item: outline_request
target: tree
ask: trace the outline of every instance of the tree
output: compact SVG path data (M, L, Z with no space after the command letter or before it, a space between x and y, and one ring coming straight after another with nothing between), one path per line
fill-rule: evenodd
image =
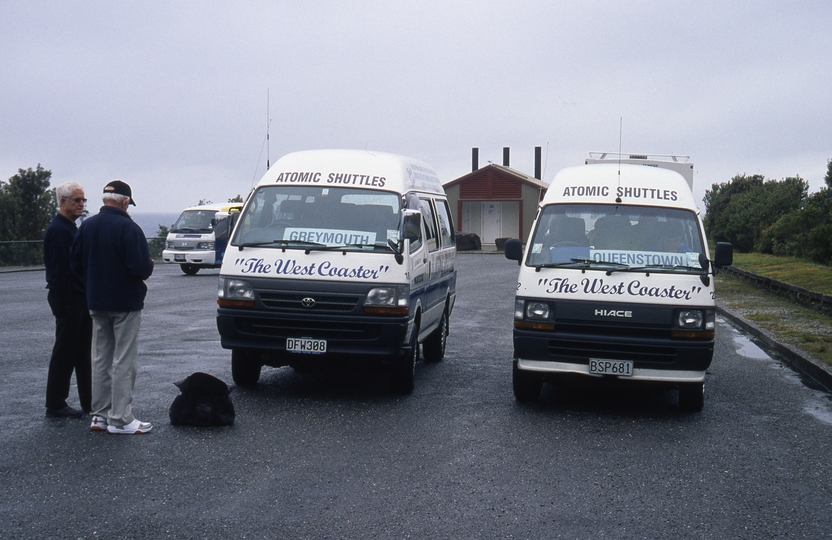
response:
M760 251L781 256L792 256L810 259L815 262L823 264L832 264L832 189L824 188L818 192L809 196L804 206L800 209L782 216L779 220L764 232Z
M826 185L828 189L832 189L832 159L830 159L827 163L827 172L824 180Z
M724 224L719 221L723 219L723 215L733 199L763 184L765 176L759 175L753 175L749 177L745 175L736 175L729 183L713 184L711 190L707 190L703 200L706 207L706 215L703 221L707 232L715 241L729 241L724 233Z
M11 177L7 183L0 181L0 240L42 240L46 230L56 210L56 203L54 191L49 189L51 176L51 171L43 169L39 163L35 169L19 169L17 174Z
M736 176L730 184L714 185L714 190L706 192L705 200L708 211L705 222L709 234L715 241L730 241L739 252L759 250L763 232L783 216L801 207L808 191L808 183L799 177L790 177L780 181L764 181L761 175L750 177Z
M169 227L159 224L157 233L155 238L150 239L148 243L150 251L151 257L155 259L160 258L164 249L167 236L169 232Z
M231 203L242 203L244 202L242 197L239 193L237 196L229 199L228 202Z

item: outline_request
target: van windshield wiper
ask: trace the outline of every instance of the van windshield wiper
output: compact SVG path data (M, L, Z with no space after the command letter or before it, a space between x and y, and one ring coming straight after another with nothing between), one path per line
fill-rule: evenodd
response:
M204 228L197 228L186 227L180 228L173 229L169 232L176 233L189 233L202 232L206 232L210 233L212 229Z
M296 240L275 239L275 240L252 242L237 244L240 249L247 247L260 247L273 245L283 247L284 249L288 247L296 247L301 249L306 248L307 252L311 248L322 249L331 247L324 244L315 242Z
M351 243L337 246L333 246L333 249L353 248L357 248L361 249L366 248L382 249L389 250L394 250L388 243L376 242L371 244L369 243Z
M706 272L706 270L700 267L696 267L685 265L653 264L630 268L631 271L638 271L661 270L682 270L700 272Z
M542 268L575 267L580 267L599 270L605 270L609 275L612 271L611 267L618 269L629 269L629 265L621 263L606 261L600 261L582 258L573 258L568 261L564 261L552 263L547 263L534 265L537 272ZM593 265L598 265L601 267L596 267Z

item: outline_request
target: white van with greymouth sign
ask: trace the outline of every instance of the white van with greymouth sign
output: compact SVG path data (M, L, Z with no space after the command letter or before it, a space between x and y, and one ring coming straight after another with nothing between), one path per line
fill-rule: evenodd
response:
M219 205L206 204L187 208L183 211L169 230L162 255L165 263L179 264L183 272L188 275L196 275L201 268L220 268L233 225L233 220L242 208L242 203L228 203Z
M540 206L525 253L518 239L507 241L505 256L520 263L515 303L513 381L515 397L521 401L537 400L545 378L589 377L631 381L649 381L678 387L681 408L700 411L704 403L704 378L714 353L715 297L712 276L720 266L732 264L731 244L717 243L715 259L711 262L704 229L692 195L693 166L676 156L623 156L607 154L592 156L584 166L565 168L555 176Z
M413 389L415 365L421 350L425 361L438 362L444 357L450 317L454 306L456 280L454 227L443 187L430 165L403 156L362 150L314 150L286 154L269 169L245 204L224 259L219 282L217 324L223 347L232 351L232 377L238 385L253 385L259 380L262 366L291 366L297 370L320 369L369 364L388 368L396 391L408 394Z

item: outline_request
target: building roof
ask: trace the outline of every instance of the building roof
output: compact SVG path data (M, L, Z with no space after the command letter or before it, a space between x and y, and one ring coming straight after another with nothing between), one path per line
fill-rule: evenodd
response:
M501 176L513 178L520 182L528 184L537 189L548 190L549 184L512 168L492 163L489 164L467 174L443 184L445 188L461 183L481 175L486 176L490 171Z

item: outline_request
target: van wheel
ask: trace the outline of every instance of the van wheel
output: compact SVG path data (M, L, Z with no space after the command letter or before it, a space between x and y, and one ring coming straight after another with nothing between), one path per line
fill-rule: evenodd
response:
M391 372L391 384L392 390L396 393L406 395L411 394L414 388L415 366L419 356L418 327L414 327L410 345L409 351L401 356L394 362Z
M513 378L513 389L516 400L520 402L532 402L537 400L541 392L543 381L543 375L539 373L525 371L518 369L516 359L513 363L512 380Z
M261 366L256 356L249 354L246 349L232 349L231 361L232 373L232 377L235 383L242 387L248 387L256 385L260 377L261 370Z
M187 275L195 275L199 272L199 267L191 264L181 264L180 266L182 271Z
M430 335L423 344L423 355L425 362L431 363L440 362L444 357L446 348L447 336L449 332L449 322L447 312L443 312L439 325Z
M681 409L691 412L698 412L702 410L704 406L704 382L698 383L690 383L680 384L679 389L679 405Z

